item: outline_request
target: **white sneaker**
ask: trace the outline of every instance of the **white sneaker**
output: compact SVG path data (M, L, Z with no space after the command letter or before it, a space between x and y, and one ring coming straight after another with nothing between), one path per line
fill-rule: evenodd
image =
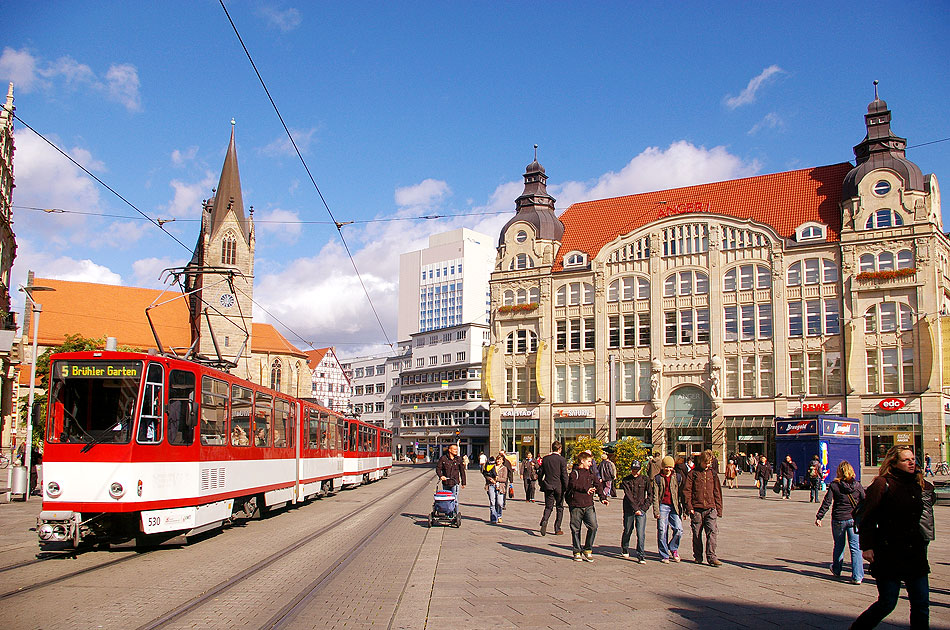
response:
M622 552L622 557L627 558L631 557L630 556L629 552Z

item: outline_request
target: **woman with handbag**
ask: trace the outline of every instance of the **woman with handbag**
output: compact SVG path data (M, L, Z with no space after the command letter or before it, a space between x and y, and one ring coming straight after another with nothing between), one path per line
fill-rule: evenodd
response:
M489 459L482 471L486 483L485 488L489 499L490 515L490 523L499 525L502 521L502 515L504 495L508 487L508 468L504 465L502 456L498 455L493 462Z
M840 579L843 567L845 544L846 539L850 550L850 555L852 575L851 584L861 584L864 577L863 560L859 546L859 539L854 520L854 510L865 497L865 489L856 479L853 467L845 460L838 465L836 476L828 488L816 516L815 525L821 527L822 521L830 506L833 538L834 542L831 572Z
M935 499L934 486L924 479L922 471L916 464L914 452L906 446L899 445L891 448L882 462L879 475L867 489L865 503L859 505L857 512L860 543L864 558L870 562L870 572L875 578L879 598L850 625L853 630L863 630L876 627L896 607L902 581L906 587L910 608L910 628L929 628L929 577L930 569L927 556L929 542L934 539L933 507Z

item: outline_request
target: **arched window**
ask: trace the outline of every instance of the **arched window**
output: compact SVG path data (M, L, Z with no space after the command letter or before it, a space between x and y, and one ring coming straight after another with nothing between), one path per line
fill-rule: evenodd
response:
M678 273L674 273L667 277L664 283L664 296L667 297L678 295L684 296L694 294L708 294L708 277L705 273L697 271L683 271Z
M594 288L592 284L588 283L575 282L566 284L558 288L555 294L555 306L560 306L584 304L592 304L594 300Z
M767 266L761 265L753 265L749 264L731 268L724 275L723 288L724 292L733 292L738 290L767 289L771 288L771 275L770 270Z
M875 271L875 258L873 254L864 254L860 256L859 263L859 272L871 272Z
M821 258L809 258L802 261L797 261L789 265L787 273L787 286L834 283L838 280L839 274L837 265L833 260Z
M880 209L873 213L868 219L866 223L866 229L870 229L892 227L903 226L903 220L901 215L890 209Z
M280 391L281 381L281 363L279 359L275 359L272 364L271 375L270 388L276 390Z
M894 302L883 302L868 308L865 314L865 333L872 334L912 330L913 325L913 310L905 304Z
M630 276L613 280L608 287L607 298L609 302L624 301L630 301L636 299L649 299L650 295L650 284L647 278Z
M897 256L897 269L910 269L914 267L913 253L908 249L898 251Z
M533 287L529 289L528 295L528 299L529 303L540 303L540 291L538 287Z
M567 267L575 267L582 266L586 265L586 255L580 252L572 252L565 257L564 266Z
M506 350L507 354L520 354L533 353L537 351L537 336L533 331L525 330L518 330L509 334L506 339Z
M225 236L222 242L222 247L221 262L225 265L236 265L236 238L232 233L228 232Z
M534 260L526 254L522 253L514 257L509 264L509 270L520 270L532 268L534 267Z
M528 295L526 290L522 288L517 290L516 295L516 304L523 304L527 303L528 299Z
M859 259L859 272L889 271L914 268L914 259L913 252L909 249L904 249L897 252L896 255L892 252L886 251L878 253L876 257L872 254L868 253L861 255Z
M508 306L515 304L515 293L511 290L506 290L503 295L503 305Z
M895 258L893 253L889 252L880 252L877 261L878 271L890 271L895 269Z

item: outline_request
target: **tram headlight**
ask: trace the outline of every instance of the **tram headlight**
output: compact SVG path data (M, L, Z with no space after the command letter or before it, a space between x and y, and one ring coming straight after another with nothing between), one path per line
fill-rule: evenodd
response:
M46 489L47 495L52 498L56 498L60 496L62 492L60 485L56 481L51 481L47 484Z
M52 527L52 538L57 541L61 541L67 539L68 530L66 526L61 524L58 524Z
M113 482L110 486L109 491L109 495L116 499L121 498L124 494L124 489L121 483L117 482Z
M49 523L45 523L38 528L38 535L41 540L48 541L52 538L53 534L53 528Z

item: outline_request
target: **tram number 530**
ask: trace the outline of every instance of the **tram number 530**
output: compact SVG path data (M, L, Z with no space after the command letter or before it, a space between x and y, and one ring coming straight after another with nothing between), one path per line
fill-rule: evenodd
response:
M161 518L159 517L151 516L153 517L148 517L147 521L147 525L150 527L156 527L160 525L161 525Z

